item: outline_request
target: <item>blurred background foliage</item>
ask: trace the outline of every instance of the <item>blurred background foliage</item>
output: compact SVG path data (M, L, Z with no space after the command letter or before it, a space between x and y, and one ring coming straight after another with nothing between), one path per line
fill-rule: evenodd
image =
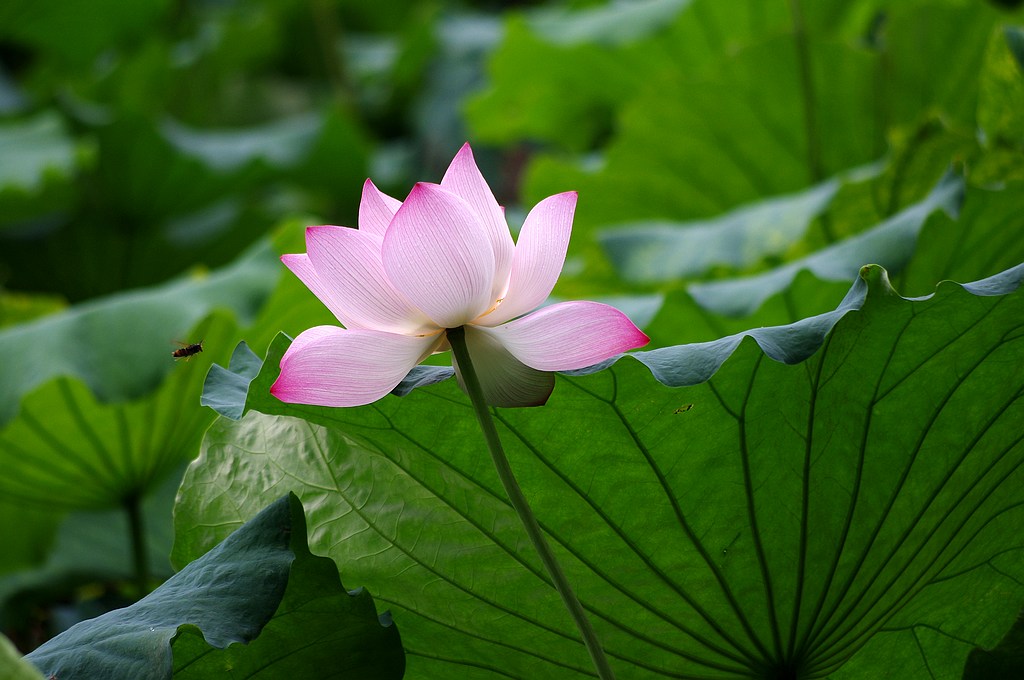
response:
M6 472L0 482L0 627L25 652L80 618L129 601L169 575L170 510L182 467L194 456L213 414L197 404L206 367L224 363L240 338L261 354L280 329L291 334L332 319L293 277L282 277L276 254L303 251L302 226L320 222L354 226L364 178L400 199L417 180L438 181L453 154L467 138L513 226L538 199L564 189L581 192L573 240L558 296L606 299L620 305L661 345L701 341L755 326L786 323L836 307L862 263L881 262L903 295L927 295L941 279L978 280L1024 260L1024 20L1018 3L969 0L748 0L567 1L542 3L324 0L62 0L6 0L0 7L0 459ZM206 350L188 363L170 360L175 341L200 342Z

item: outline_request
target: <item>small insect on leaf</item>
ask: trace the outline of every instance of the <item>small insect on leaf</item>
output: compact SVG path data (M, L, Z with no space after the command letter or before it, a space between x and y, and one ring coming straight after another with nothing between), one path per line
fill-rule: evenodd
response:
M683 405L673 411L674 414L678 414L686 412L695 406L691 403Z
M190 344L180 343L182 346L172 352L172 356L175 360L184 358L187 361L193 356L203 351L203 341Z

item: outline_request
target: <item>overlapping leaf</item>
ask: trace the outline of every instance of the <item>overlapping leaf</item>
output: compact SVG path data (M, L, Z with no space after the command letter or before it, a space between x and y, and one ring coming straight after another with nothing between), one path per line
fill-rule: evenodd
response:
M1024 601L1016 532L1024 502L1024 446L1017 424L1024 415L1021 277L1023 266L965 287L944 283L930 299L906 300L892 293L881 270L869 267L849 301L871 289L856 312L752 334L760 345L742 338L639 354L673 388L660 384L637 362L623 360L597 374L560 378L552 401L542 409L500 410L496 413L517 474L593 619L613 664L624 677L724 678L787 673L807 677L917 677L925 666L957 675L973 645L995 645ZM183 485L179 508L212 525L259 501L253 489L295 489L310 508L315 544L349 568L395 611L410 658L410 678L587 676L588 660L501 492L464 399L452 381L357 409L337 410L279 404L266 393L282 347L275 346L249 392L248 408L303 418L317 424L250 413L238 424L219 421Z
M396 628L387 621L382 627L368 594L349 595L341 586L332 562L309 553L301 504L287 496L270 505L214 549L194 561L150 595L131 606L76 625L26 657L46 674L67 680L101 678L120 680L223 677L225 672L262 672L308 676L315 672L330 678L355 677L400 678L403 661ZM322 668L329 657L330 669Z
M0 450L6 473L0 481L0 490L9 499L67 509L106 509L143 496L173 470L194 457L203 433L213 418L209 412L198 407L197 399L205 373L215 354L224 354L217 343L231 344L238 333L237 326L222 314L199 326L205 338L216 350L188 363L182 362L153 393L133 400L102 404L83 381L73 376L59 376L26 395L19 404L17 416L0 428ZM170 352L171 344L165 344L165 360L171 362Z
M183 336L216 307L232 309L245 321L255 313L276 282L279 264L266 245L261 243L231 266L205 276L174 281L150 290L129 292L77 306L63 313L48 316L29 323L8 327L0 331L0 380L5 388L0 397L0 423L6 423L15 413L22 396L47 381L62 375L74 376L82 380L101 401L115 401L138 397L154 389L175 366L168 358L176 340L189 340Z
M737 316L748 315L757 309L767 298L788 288L797 272L807 269L823 280L848 280L864 262L874 262L898 271L909 261L916 247L920 230L932 213L941 210L955 217L962 201L964 186L961 178L948 174L933 190L926 199L909 207L882 223L856 236L760 274L749 277L691 284L688 290L701 305L725 316Z

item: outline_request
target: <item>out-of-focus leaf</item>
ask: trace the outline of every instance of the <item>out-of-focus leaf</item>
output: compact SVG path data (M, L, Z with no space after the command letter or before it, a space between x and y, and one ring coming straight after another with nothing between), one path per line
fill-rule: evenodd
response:
M689 4L692 0L642 0L633 2L614 1L602 6L594 6L572 11L563 7L541 8L529 17L530 26L537 33L551 43L568 45L577 44L614 45L630 42L646 36L672 22L680 11Z
M54 539L54 535L61 520L61 513L53 508L45 508L27 507L14 499L0 499L0 526L4 527L2 540L4 547L0 554L0 582L11 572L27 568L33 568L44 560Z
M44 680L44 676L33 666L22 657L6 637L0 634L0 675L8 680Z
M941 280L963 281L980 279L1004 270L1024 260L1024 221L1021 216L1024 199L1024 183L1014 182L997 191L972 187L967 188L962 209L955 219L946 211L935 212L927 221L920 234L914 254L903 271L894 278L894 284L903 295L911 296L927 294Z
M824 211L840 186L840 180L835 178L797 194L761 201L709 220L682 223L666 222L650 222L628 223L598 233L598 237L620 275L629 281L650 283L702 276L718 264L741 269L760 262L765 257L781 254L805 233L811 221Z
M703 80L716 63L767 37L793 31L794 14L789 2L754 0L724 3L704 0L684 2L656 1L637 3L614 3L605 6L568 9L541 8L507 21L505 36L489 63L490 85L467 106L468 117L476 137L489 141L513 142L523 139L538 139L564 149L583 150L603 143L614 127L617 110L628 108L636 93L648 83L659 81L658 73L683 70L695 81ZM815 38L839 34L859 38L876 2L820 2L804 6L804 28ZM672 88L661 91L669 99L677 94ZM663 130L667 137L675 133L676 125Z
M466 109L474 138L493 143L512 143L522 138L555 141L565 149L585 150L607 135L614 119L613 112L618 101L626 101L638 86L635 76L642 59L590 45L557 46L536 36L523 19L506 23L505 36L487 65L490 87L470 100Z
M34 295L14 293L0 289L0 328L19 324L63 310L66 306L66 302L57 296L47 295Z
M151 289L127 292L78 305L64 312L0 330L0 384L5 385L0 397L0 426L14 417L22 396L57 376L73 376L83 381L102 403L137 398L153 390L170 371L186 369L188 365L176 366L170 356L175 341L198 341L202 339L182 337L215 307L233 310L241 322L249 322L273 287L280 272L280 264L266 243L261 243L230 266L209 274L178 280Z
M6 70L0 65L0 115L6 116L22 112L27 108L28 102L24 93L14 82L9 76Z
M75 191L71 181L77 169L76 146L59 117L54 112L44 112L27 119L0 123L0 229L10 230L34 219L44 218L68 209Z
M133 499L141 498L171 472L196 455L203 434L213 415L198 404L205 372L216 357L226 357L239 332L236 325L223 311L205 320L195 331L194 342L204 340L209 350L176 364L171 357L173 343L164 342L164 360L174 370L154 392L133 400L101 404L86 383L74 376L59 376L24 395L17 407L17 415L0 427L0 455L5 473L0 480L0 490L6 497L43 506L79 509L99 509L117 507Z
M748 277L691 284L687 289L698 303L720 314L728 316L739 316L751 314L770 296L786 289L800 270L807 269L821 279L836 281L850 279L864 264L873 263L898 271L909 261L916 246L919 232L930 215L939 210L955 216L958 212L963 199L964 185L963 178L949 172L925 199L869 230L810 255L764 273Z
M527 169L523 186L527 203L563 190L579 189L581 198L576 220L575 254L587 247L589 230L609 224L649 219L673 221L708 218L766 198L801 191L839 172L884 156L890 143L912 135L925 117L947 120L960 134L973 134L978 72L982 65L984 40L1003 19L996 11L966 3L929 3L882 3L866 1L841 3L718 3L694 0L682 12L672 34L674 45L646 42L648 58L635 63L619 52L557 63L551 68L569 70L548 93L550 77L539 75L529 84L532 71L515 73L495 56L492 87L482 97L488 108L470 119L485 131L507 119L509 126L533 137L541 130L515 124L532 116L553 121L540 112L546 103L569 99L576 109L597 101L614 135L599 153L566 158L560 151L536 155ZM903 172L881 205L883 219L918 198L910 189L929 185L952 159L948 154L921 176ZM577 133L568 122L539 136L547 142L577 151L580 147L561 143L559 135L572 141ZM645 77L620 88L614 70L602 65L609 60ZM586 88L607 81L615 95L603 101L586 95ZM508 100L519 92L546 92L538 104ZM497 54L516 48L518 37L511 33Z
M166 0L141 0L125 3L115 0L71 0L64 2L34 2L30 0L7 0L0 8L0 37L31 46L43 52L79 66L86 66L101 50L109 47L112 43L145 33L153 22L162 14L170 3Z
M125 582L135 578L128 516L124 509L80 511L57 515L52 511L62 508L64 504L54 503L50 515L61 519L54 535L48 537L47 554L38 563L0 576L0 609L8 609L12 600L29 592L52 593L70 592L90 581ZM173 531L170 519L176 493L184 468L182 464L173 474L167 476L140 501L140 514L143 524L146 564L151 578L165 579L173 574L168 557L173 541ZM42 513L34 511L33 504L21 503L27 521ZM26 522L25 529L32 530L32 526ZM13 526L9 533L16 534ZM62 631L54 630L51 635Z
M979 83L978 122L989 144L1007 144L1019 148L1024 147L1024 27L1004 27L995 31L990 39L984 68L981 74ZM1019 53L1014 52L1015 45Z
M254 161L261 160L273 166L289 167L296 164L303 158L322 129L323 123L322 117L314 113L306 113L293 118L240 130L199 130L190 128L171 120L164 121L162 132L172 144L187 154L201 159L206 166L221 172L237 170Z
M25 120L0 124L0 190L19 189L26 192L39 191L48 175L65 179L75 170L74 143L58 116L50 111Z
M668 293L658 314L644 330L651 339L649 349L677 345L680 341L688 343L710 342L757 327L768 326L782 326L834 310L849 293L849 286L844 282L821 280L808 270L798 272L789 286L767 298L757 310L745 317L725 317L703 306L683 287L677 288Z
M910 2L886 12L881 21L880 34L887 62L881 84L883 91L879 95L883 102L888 125L899 126L914 125L924 111L941 111L942 117L954 126L970 130L975 127L980 81L989 37L994 29L1006 21L1006 16L984 3L934 2Z
M1008 48L1022 70L1024 70L1024 28L1017 26L1008 26L1005 30L1005 34Z
M418 94L411 107L413 133L419 144L424 147L422 165L430 173L442 173L459 147L469 138L460 109L451 104L460 101L478 88L483 77L482 64L484 56L491 52L501 35L500 21L495 16L479 13L452 13L439 16L435 30L436 49ZM477 162L484 162L487 158L482 154L477 154ZM422 174L410 179L414 181L422 179ZM409 190L403 187L403 195Z
M89 186L85 196L62 213L41 217L6 235L2 247L7 285L13 288L58 292L73 301L167 280L199 262L222 267L269 230L281 215L316 209L342 223L353 223L361 185L366 176L366 142L357 122L341 112L325 111L287 118L277 123L229 130L188 128L167 123L161 128L138 114L126 114L95 129L97 151L95 167L83 172L79 184Z
M748 333L757 339L643 353L663 357L676 389L652 379L647 368L627 359L593 375L560 376L551 401L542 409L497 409L495 413L512 464L619 674L633 678L690 677L922 677L925 667L959 673L972 647L996 645L1024 600L1021 547L1014 539L1024 505L1024 450L1019 425L1024 405L1022 266L975 284L942 284L931 297L911 300L897 296L878 267L866 267L846 306L837 310L824 338L812 322ZM592 673L587 655L535 555L522 549L524 535L487 459L467 401L451 381L355 409L333 409L283 404L268 394L284 344L275 343L249 393L249 413L237 423L219 420L200 461L191 466L179 496L179 510L213 542L225 523L263 502L259 489L295 488L320 521L312 544L345 563L396 612L414 678L586 677Z
M688 219L709 217L766 197L793 193L843 171L875 160L885 148L868 109L873 85L874 56L864 51L831 42L810 42L806 59L815 64L814 81L810 86L799 78L804 54L788 35L761 41L724 60L714 72L698 80L678 69L654 74L642 91L624 103L616 137L608 147L599 170L593 174L565 168L566 164L540 158L527 173L525 192L530 201L570 187L579 190L582 197L577 213L577 225L589 230L594 225L646 219ZM808 110L814 115L814 127L805 121ZM735 130L743 130L742 138L736 138Z

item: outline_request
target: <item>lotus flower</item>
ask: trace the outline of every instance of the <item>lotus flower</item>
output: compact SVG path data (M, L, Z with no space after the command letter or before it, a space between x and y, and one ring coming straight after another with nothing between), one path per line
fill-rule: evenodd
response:
M534 311L550 294L564 263L577 197L574 191L545 198L531 210L514 245L501 208L476 165L468 143L454 157L440 184L417 183L403 203L381 192L368 180L364 183L357 228L314 226L306 229L307 254L284 255L281 260L328 307L344 327L318 326L300 333L280 360L281 373L270 392L283 402L333 406L356 406L374 402L392 391L413 368L432 353L450 350L445 331L463 326L468 350L488 404L499 406L531 406L545 403L555 385L553 372L583 368L649 342L624 314L612 307L589 301L561 302ZM461 385L459 366L452 358Z

